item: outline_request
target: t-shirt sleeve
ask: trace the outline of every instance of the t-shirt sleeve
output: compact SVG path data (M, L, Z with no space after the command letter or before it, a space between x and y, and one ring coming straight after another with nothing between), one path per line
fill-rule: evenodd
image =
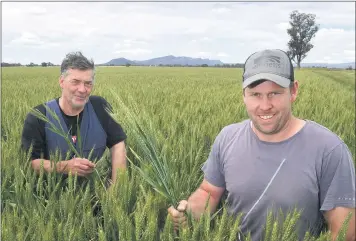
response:
M116 144L123 141L127 138L126 134L123 129L121 125L113 119L110 113L113 113L113 108L104 98L97 96L93 96L92 98L94 107L98 116L100 122L107 135L107 147L110 148Z
M355 168L353 159L351 154L348 148L345 143L341 143L333 149L330 153L325 156L323 160L321 176L320 183L320 201L321 211L327 211L332 209L336 207L344 207L355 208Z
M22 129L21 145L21 149L27 153L30 149L31 145L33 145L31 154L30 155L31 160L42 158L42 156L45 152L46 147L45 138L44 122L35 117L32 113L28 113L24 122L23 131ZM34 107L39 110L43 113L45 113L45 109L41 106Z
M221 157L221 147L220 149L223 134L221 131L218 136L216 138L214 142L208 158L204 164L202 168L202 170L204 173L204 178L210 183L215 186L225 188L225 179L224 175L222 162Z
M123 129L121 125L114 120L111 116L109 116L108 125L108 132L107 130L108 135L107 144L108 148L110 148L116 144L125 140L126 140L127 136Z

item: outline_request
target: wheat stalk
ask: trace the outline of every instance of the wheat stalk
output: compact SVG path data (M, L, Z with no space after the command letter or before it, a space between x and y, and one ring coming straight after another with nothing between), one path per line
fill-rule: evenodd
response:
M164 148L160 147L155 140L153 133L156 132L152 128L152 123L145 124L143 120L150 121L141 110L141 116L137 115L129 109L138 110L134 103L129 107L123 102L119 96L112 92L118 102L120 109L122 109L126 117L122 121L126 124L126 128L132 132L130 136L133 142L136 143L141 155L130 146L129 149L139 163L141 165L135 165L134 161L129 156L127 158L133 167L152 188L169 201L172 206L177 207L179 200L178 200L176 187L168 166L168 162L163 152ZM113 118L119 121L116 115L112 114Z

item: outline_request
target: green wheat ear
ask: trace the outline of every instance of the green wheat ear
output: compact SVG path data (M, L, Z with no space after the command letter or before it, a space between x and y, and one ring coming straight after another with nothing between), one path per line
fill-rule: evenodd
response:
M122 121L123 121L127 128L131 133L131 139L137 144L137 148L130 147L128 148L133 155L136 161L138 161L138 166L130 157L126 157L132 166L153 189L169 201L170 205L177 207L179 201L177 195L178 191L168 166L168 161L164 152L164 146L159 146L154 137L154 133L159 132L153 129L153 123L149 121L149 120L141 110L140 116L134 113L138 109L134 101L131 100L131 105L130 107L125 104L117 94L111 91L112 94L116 99L120 109L124 111L125 117ZM117 115L111 114L114 119L118 121Z
M234 224L231 232L230 233L229 241L233 241L236 240L236 236L237 238L239 231L241 234L240 224L243 213L240 213L237 217L235 221L234 220Z

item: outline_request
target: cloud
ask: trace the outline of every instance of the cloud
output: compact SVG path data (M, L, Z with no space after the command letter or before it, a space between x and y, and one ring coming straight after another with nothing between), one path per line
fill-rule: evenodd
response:
M344 50L343 53L350 56L355 56L355 50Z
M43 57L54 63L59 63L67 51L78 49L89 54L98 62L106 62L110 59L118 57L130 57L134 56L145 58L157 57L172 54L183 56L217 58L230 63L243 63L251 53L266 48L273 48L286 49L289 38L286 30L289 26L289 15L291 11L296 10L303 12L316 14L320 29L312 41L315 46L304 61L312 62L318 60L343 62L355 59L355 38L355 20L354 3L308 2L252 2L248 3L236 2L213 3L209 2L108 2L101 3L94 2L4 2L2 6L3 58L12 59L19 62L29 60L41 63Z
M291 27L289 23L287 22L282 22L277 24L277 28L281 30L286 30Z
M197 44L195 43L200 44L205 42L211 42L213 39L210 37L204 37L197 39L193 39L189 42L195 44Z
M3 57L2 62L11 63L17 62L13 59L11 58L4 58Z
M212 56L211 52L199 52L196 54L200 57L205 57L206 58Z
M27 13L35 15L43 15L47 13L47 9L43 7L37 6L33 6L35 7L31 7L26 10L26 14Z
M152 53L152 50L146 49L136 48L138 49L124 49L115 51L115 53L122 54L139 55L145 54Z
M45 43L35 34L28 32L23 32L20 37L12 40L11 42L12 44L27 45L41 45Z
M312 42L314 44L314 48L309 52L307 57L305 58L304 62L313 62L317 60L324 59L324 62L336 63L341 62L346 62L355 61L354 41L355 31L341 29L327 28L321 28L317 33L315 37ZM332 59L327 59L321 56L332 56Z
M137 45L147 45L148 43L148 42L140 40L132 39L127 39L123 40L123 45L127 46L128 47L134 46Z
M231 11L231 10L225 7L218 7L220 8L216 8L212 9L212 12L220 14L223 14Z
M223 52L220 52L216 55L219 57L225 57L229 56L229 55Z

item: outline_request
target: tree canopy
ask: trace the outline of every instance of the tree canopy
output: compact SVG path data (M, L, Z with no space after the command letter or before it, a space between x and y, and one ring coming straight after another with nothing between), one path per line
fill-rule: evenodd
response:
M291 38L288 44L288 50L287 52L290 58L296 63L298 68L300 68L300 64L302 60L306 57L308 52L315 46L310 43L313 37L315 37L316 32L319 30L319 25L317 25L315 19L316 15L312 14L300 13L296 10L290 14L290 20L289 22L291 26L287 31Z

